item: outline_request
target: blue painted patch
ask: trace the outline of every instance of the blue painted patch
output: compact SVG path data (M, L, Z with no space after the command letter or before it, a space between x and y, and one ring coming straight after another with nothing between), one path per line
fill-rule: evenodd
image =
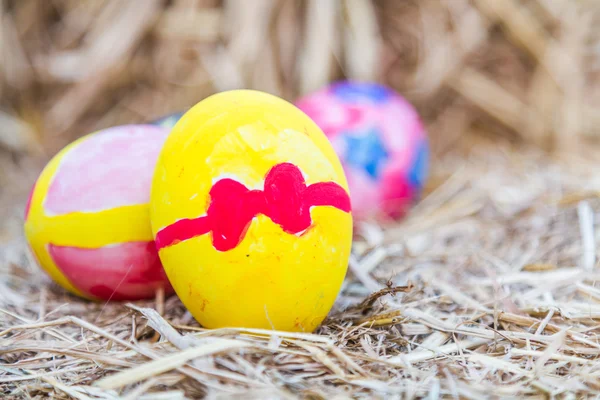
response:
M382 166L389 157L389 155L376 129L372 129L365 134L359 136L351 135L343 132L342 136L346 144L345 162L349 165L366 171L368 175L375 180L379 178Z
M156 125L168 128L173 128L175 124L179 121L184 114L183 112L178 112L180 113L174 113L151 122L152 125Z
M375 83L353 82L341 82L333 85L332 87L332 91L336 97L345 102L359 102L367 100L378 104L387 102L392 92L387 88L381 85Z
M427 140L422 140L417 149L417 153L416 158L408 175L408 180L411 185L415 186L420 188L424 183L426 179L428 174L429 164L429 150Z

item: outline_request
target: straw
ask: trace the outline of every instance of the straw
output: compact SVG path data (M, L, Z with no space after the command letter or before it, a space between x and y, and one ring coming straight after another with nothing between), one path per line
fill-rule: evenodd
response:
M597 254L600 199L599 158L594 142L600 132L600 92L598 88L600 6L597 1L392 0L298 1L284 0L238 1L192 0L128 2L101 0L91 2L19 0L0 5L0 392L7 398L74 398L78 399L285 398L590 398L600 389L600 293ZM418 108L432 144L431 174L420 202L400 221L357 221L352 253L344 284L328 317L314 333L295 333L237 327L210 330L199 326L175 295L130 303L91 303L68 294L38 268L22 236L23 211L30 187L50 156L74 139L95 130L119 124L147 122L172 112L183 111L216 91L245 87L269 91L290 100L339 78L382 81L398 91Z

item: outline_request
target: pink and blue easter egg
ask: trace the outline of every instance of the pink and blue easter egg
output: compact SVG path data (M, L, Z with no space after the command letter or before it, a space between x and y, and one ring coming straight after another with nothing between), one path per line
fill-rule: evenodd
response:
M400 95L388 87L375 83L340 81L305 96L296 101L296 106L306 113L326 134L341 161L348 180L353 211L356 217L383 216L398 218L404 216L419 198L428 175L429 155L429 147L427 135L416 109Z

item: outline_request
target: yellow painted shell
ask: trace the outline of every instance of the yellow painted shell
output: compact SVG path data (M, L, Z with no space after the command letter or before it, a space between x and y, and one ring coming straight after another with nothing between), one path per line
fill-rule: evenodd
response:
M163 266L172 285L183 303L200 323L206 328L239 327L311 332L321 323L331 309L346 274L352 239L352 217L347 182L338 157L320 128L298 108L276 96L252 90L235 90L217 94L205 99L186 112L173 128L159 156L152 183L150 209L152 230Z

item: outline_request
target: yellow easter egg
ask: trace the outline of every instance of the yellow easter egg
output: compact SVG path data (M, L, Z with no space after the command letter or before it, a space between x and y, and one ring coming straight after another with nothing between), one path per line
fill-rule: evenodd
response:
M173 288L193 316L206 328L239 327L311 332L318 327L333 305L346 273L352 240L352 217L347 182L340 161L325 135L313 121L295 106L273 95L251 90L235 90L217 94L205 99L186 112L173 128L158 158L151 189L150 212L152 230L162 263Z

